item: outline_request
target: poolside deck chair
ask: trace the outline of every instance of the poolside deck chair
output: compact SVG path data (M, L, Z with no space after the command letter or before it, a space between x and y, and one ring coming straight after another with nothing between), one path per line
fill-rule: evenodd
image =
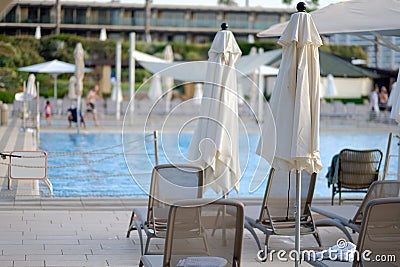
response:
M163 255L142 255L140 262L140 266L162 266L166 267L173 266L225 266L240 267L241 263L241 255L243 236L244 214L244 208L242 203L236 200L228 199L212 200L214 199L197 199L191 200L180 201L171 206L169 213L165 246ZM206 249L203 243L203 239L193 238L193 231L205 236L208 246ZM220 216L221 209L230 210L224 216Z
M262 203L258 206L249 205L245 207L245 227L249 226L257 229L263 232L266 236L264 244L264 252L267 252L269 239L271 235L295 236L295 213L296 188L295 175L294 171L275 170L273 167L270 171L269 178ZM310 174L302 170L302 185L301 208L302 212L301 217L301 235L305 235L312 234L316 240L319 246L322 246L319 237L311 212L311 205L313 197L316 179L316 173ZM257 237L253 235L261 252L262 249Z
M167 218L170 205L176 201L184 199L203 198L203 184L204 182L203 171L200 167L184 164L179 165L167 164L155 166L152 173L148 204L148 208L134 208L132 212L130 223L128 229L127 238L132 230L138 230L141 247L142 251L142 255L149 253L149 247L151 239L156 238L165 238L167 226ZM145 248L143 252L142 228L147 236Z
M355 267L362 266L366 267L371 266L400 266L400 198L373 199L366 205L358 239L356 250L358 253L355 254L353 262L344 262L327 259L321 260L317 258L314 258L310 260L306 259L308 263L317 266L325 267L328 266ZM366 251L370 251L370 254L365 254ZM362 256L364 253L366 256Z
M353 205L331 206L313 206L312 211L324 216L328 218L319 219L315 222L317 226L336 226L345 234L350 241L352 241L352 237L346 227L358 233L360 232L360 226L363 219L365 208L368 202L374 199L388 198L395 197L400 197L400 181L396 180L386 180L382 181L376 181L372 183L367 193L360 206Z
M344 149L340 151L338 160L337 183L332 183L332 195L331 204L334 205L334 198L337 193L339 194L339 206L342 202L342 193L350 193L359 192L366 193L370 185L379 178L379 171L383 155L379 149L365 150Z

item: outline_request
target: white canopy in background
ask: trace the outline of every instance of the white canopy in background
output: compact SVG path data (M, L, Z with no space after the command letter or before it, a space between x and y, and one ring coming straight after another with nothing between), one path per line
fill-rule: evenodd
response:
M204 81L206 77L206 70L204 67L205 64L190 64L190 68L187 67L186 62L173 62L159 61L161 59L148 55L150 57L146 57L144 53L142 53L141 58L137 57L138 62L139 60L140 65L152 73L157 73L162 71L163 75L172 77L177 80L182 81ZM238 62L236 66L236 70L246 75L250 74L256 70L259 66L263 65L270 59L267 53L262 53L264 54L249 55L241 57ZM203 62L205 61L196 61L198 62ZM194 61L190 63L197 62Z
M29 66L19 68L18 71L30 72L37 73L60 74L67 73L74 73L75 71L75 66L76 65L57 60L53 60L48 62L36 64ZM90 72L90 69L86 68L85 67L85 72Z
M51 74L54 79L54 97L57 97L57 77L59 74L68 73L75 73L75 66L76 65L57 60L53 60L48 62L36 64L24 67L19 68L18 71L30 72L35 73L44 73ZM91 70L87 68L83 68L85 72L90 72Z
M322 35L343 33L364 34L373 34L380 38L383 35L389 35L400 36L400 26L399 22L400 14L400 1L396 0L354 0L331 4L323 8L314 11L310 13L313 19L318 31ZM284 22L272 26L266 30L257 34L258 37L273 37L280 36L288 23ZM381 44L395 49L399 48L383 38L381 38Z
M203 94L198 121L188 151L188 159L193 161L205 168L206 185L212 187L216 193L222 192L225 196L233 187L237 192L239 189L239 180L241 176L241 172L239 162L239 127L237 83L235 66L241 55L241 51L231 31L225 30L220 30L216 35L209 51L209 56L204 87Z
M163 63L167 62L167 61L157 57L156 57L136 50L132 52L133 56L137 61L152 62L156 62Z

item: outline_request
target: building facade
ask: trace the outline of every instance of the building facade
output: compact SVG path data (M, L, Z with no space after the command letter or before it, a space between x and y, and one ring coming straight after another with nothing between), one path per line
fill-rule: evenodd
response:
M0 22L0 33L9 35L24 34L34 35L37 27L41 28L41 35L52 34L56 32L74 34L89 37L99 37L101 29L106 29L109 38L127 38L130 32L136 32L138 40L144 40L145 26L145 5L124 3L116 1L108 2L75 2L65 1L60 4L60 18L57 20L57 6L56 1L32 1L22 0L14 2ZM253 7L223 6L192 6L170 5L151 5L150 30L152 41L180 41L189 43L193 42L200 43L212 40L221 23L227 21L230 29L234 32L237 39L242 40L254 39L256 34L274 24L288 20L293 9Z

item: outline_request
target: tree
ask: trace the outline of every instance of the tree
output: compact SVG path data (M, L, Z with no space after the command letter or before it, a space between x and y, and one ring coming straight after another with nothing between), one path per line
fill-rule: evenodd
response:
M309 8L313 9L318 7L319 3L319 1L317 0L306 0L308 1L304 1L309 7ZM294 0L282 0L282 1L284 4L291 5L293 1Z
M146 0L145 9L145 39L147 43L150 43L151 41L150 28L151 12L151 8L152 0Z
M236 1L234 0L218 0L218 4L221 5L236 6L238 5Z

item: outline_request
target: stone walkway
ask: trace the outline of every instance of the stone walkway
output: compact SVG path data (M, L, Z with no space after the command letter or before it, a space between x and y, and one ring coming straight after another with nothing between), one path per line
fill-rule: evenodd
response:
M13 202L0 203L0 266L69 266L138 266L140 255L140 246L136 230L131 232L131 237L127 239L126 235L132 207L144 205L143 201L137 201L130 199L83 199L67 200L47 199L37 200L17 200ZM257 261L257 247L249 232L245 231L242 255L242 266L293 266L293 261L281 262L277 260L264 262ZM324 248L335 244L342 235L334 228L320 228L320 233ZM294 246L294 237L278 237L271 237L270 245L271 249L279 250L283 249L290 251ZM301 239L302 248L314 248L319 250L313 237L308 236ZM259 232L260 241L264 240L264 236ZM155 246L159 246L159 242L155 242ZM305 262L302 266L309 266Z

